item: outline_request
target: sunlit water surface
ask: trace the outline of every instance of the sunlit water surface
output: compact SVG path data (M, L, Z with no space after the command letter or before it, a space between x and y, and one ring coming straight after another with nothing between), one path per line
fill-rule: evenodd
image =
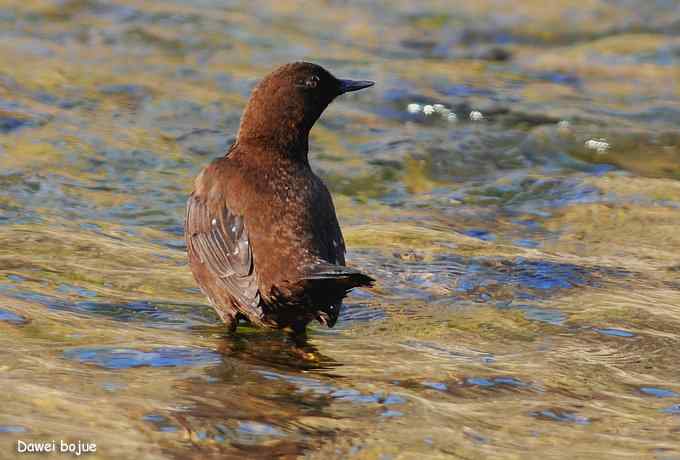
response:
M522 1L329 1L312 6L298 2L191 0L4 0L0 14L0 458L14 458L17 440L79 440L97 443L96 458L345 458L380 459L465 458L680 458L680 134L680 9L674 1ZM333 192L354 265L378 278L377 288L353 293L336 330L313 329L306 348L293 348L282 335L240 328L237 337L228 337L191 278L186 263L182 233L183 206L195 174L231 144L242 108L254 83L275 65L302 58L323 64L339 76L377 80L375 88L337 100L311 132L311 161Z

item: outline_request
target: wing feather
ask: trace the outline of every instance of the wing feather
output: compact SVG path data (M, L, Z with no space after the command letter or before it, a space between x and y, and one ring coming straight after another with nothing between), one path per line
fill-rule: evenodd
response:
M226 203L219 209L212 211L207 203L194 194L188 199L185 227L188 253L205 266L222 288L226 290L233 301L231 305L217 305L221 307L233 307L251 319L261 318L260 297L254 263L247 230L243 218L230 211ZM220 303L218 299L210 298L215 303ZM213 291L209 287L203 291ZM199 284L205 281L198 280Z

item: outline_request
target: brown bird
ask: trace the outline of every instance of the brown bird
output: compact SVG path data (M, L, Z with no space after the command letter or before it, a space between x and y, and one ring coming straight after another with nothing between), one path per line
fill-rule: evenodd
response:
M339 95L371 86L374 82L337 79L322 67L311 63L299 62L281 66L268 75L256 86L244 111L236 140L226 155L213 161L195 179L194 190L187 202L185 233L190 267L198 284L224 322L233 332L241 318L257 326L290 329L296 333L303 333L308 323L314 319L331 328L337 320L343 299L351 288L372 285L374 279L345 265L345 246L330 193L322 181L311 169L308 159L308 133L327 106Z

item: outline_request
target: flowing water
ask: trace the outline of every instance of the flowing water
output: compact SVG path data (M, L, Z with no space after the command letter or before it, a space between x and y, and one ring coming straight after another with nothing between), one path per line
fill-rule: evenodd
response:
M326 1L318 3L204 0L2 0L0 18L0 459L17 457L17 441L96 442L97 451L85 457L108 459L228 458L397 459L450 458L680 458L680 88L680 8L674 0L501 1ZM243 106L254 83L276 65L299 59L319 62L341 77L376 79L376 87L341 98L326 112L311 134L311 162L332 189L350 252L350 263L379 279L375 289L354 291L335 330L312 327L308 346L296 349L280 334L242 328L230 338L195 285L185 262L182 221L185 200L197 171L231 144Z

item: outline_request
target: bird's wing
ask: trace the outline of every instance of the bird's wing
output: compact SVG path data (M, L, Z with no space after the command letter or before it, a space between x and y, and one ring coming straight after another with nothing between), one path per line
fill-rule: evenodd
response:
M324 240L324 244L326 248L326 255L323 257L330 263L345 266L345 254L346 250L345 243L337 218L334 205L330 194L323 183L321 183L322 197L322 202L325 200L328 205L319 207L326 210L326 215L321 219L324 224L323 230L319 232Z
M330 246L329 250L331 255L331 262L335 264L345 266L345 253L346 251L344 239L336 218L333 215L335 222L335 227L332 235L331 236Z
M243 218L230 210L227 203L214 210L198 196L192 194L187 203L185 230L189 255L200 261L217 280L218 284L225 289L234 301L233 306L243 314L252 319L261 317L260 297L252 252L246 227Z

